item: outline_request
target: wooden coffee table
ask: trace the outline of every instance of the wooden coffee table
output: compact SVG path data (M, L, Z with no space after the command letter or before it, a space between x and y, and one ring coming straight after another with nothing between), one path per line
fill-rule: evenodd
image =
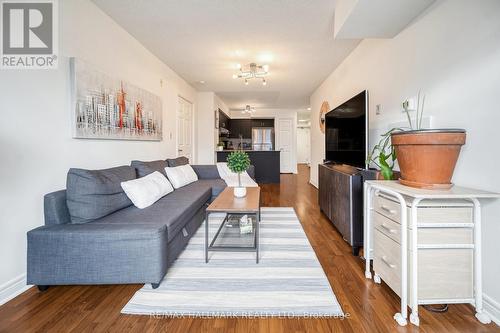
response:
M256 262L259 263L259 233L260 211L260 187L248 187L246 197L242 198L235 198L233 192L233 187L226 187L219 195L206 209L205 224L205 259L208 264L208 251L215 251L240 252L256 252ZM209 215L213 213L225 213L226 215L210 243L209 242ZM242 215L246 215L253 220L252 234L247 234L241 235L239 231L239 224L235 225L234 221L237 221ZM234 242L224 242L224 237L231 238ZM246 244L249 240L253 241L251 245Z

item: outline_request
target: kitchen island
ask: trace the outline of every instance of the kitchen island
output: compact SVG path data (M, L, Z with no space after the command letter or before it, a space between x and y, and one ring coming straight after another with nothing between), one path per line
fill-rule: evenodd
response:
M261 184L270 183L280 183L280 151L274 150L264 151L266 150L244 150L249 156L251 164L255 167L255 174L256 182ZM228 154L236 150L224 150L222 151L216 151L216 157L217 162L226 162Z

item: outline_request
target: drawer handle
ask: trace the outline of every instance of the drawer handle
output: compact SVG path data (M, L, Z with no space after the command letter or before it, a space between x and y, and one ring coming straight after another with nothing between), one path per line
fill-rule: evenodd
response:
M397 230L395 229L390 228L384 224L382 224L381 227L382 228L388 232L392 234L396 234Z
M381 260L388 266L391 268L395 268L397 266L393 264L392 264L388 261L386 256L382 256Z
M381 209L392 215L396 214L396 211L391 209L388 207L384 205L383 206L382 204Z

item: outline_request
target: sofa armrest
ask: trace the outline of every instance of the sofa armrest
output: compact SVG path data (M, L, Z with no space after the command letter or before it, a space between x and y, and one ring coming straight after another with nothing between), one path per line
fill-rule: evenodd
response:
M218 179L222 178L220 176L216 165L191 165L193 169L197 175L199 179Z
M44 209L45 225L52 225L65 224L70 223L71 219L66 202L66 190L61 190L55 192L49 193L44 196Z

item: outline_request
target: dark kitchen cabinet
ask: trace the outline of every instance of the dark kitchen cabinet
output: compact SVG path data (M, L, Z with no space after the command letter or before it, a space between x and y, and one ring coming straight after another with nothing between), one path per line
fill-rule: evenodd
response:
M252 127L274 127L274 119L252 119Z
M352 246L352 251L354 255L358 255L359 247L363 246L363 179L359 170L353 167L342 165L331 165L325 164L319 166L319 202L320 208L323 212L342 235L344 239Z
M252 139L252 127L274 127L274 119L231 119L227 121L230 123L229 127L230 133L229 138L239 138L240 134L244 139Z
M252 128L251 119L231 119L230 124L230 138L239 138L241 134L243 139L249 139L252 137L251 128Z

